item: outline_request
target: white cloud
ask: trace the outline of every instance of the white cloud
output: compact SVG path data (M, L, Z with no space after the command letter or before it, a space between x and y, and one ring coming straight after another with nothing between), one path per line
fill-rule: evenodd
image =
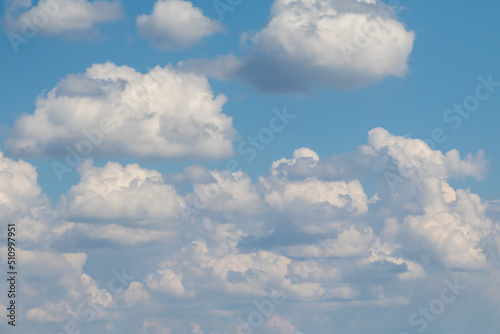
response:
M122 225L124 220L134 220L135 224L146 225L152 221L172 222L179 217L178 203L181 199L173 187L165 183L161 174L154 170L142 169L136 164L131 164L124 167L117 163L108 162L104 167L92 167L92 161L87 161L79 166L80 182L69 190L67 195L63 195L59 204L61 212L66 213L66 217L71 220L77 220L81 218L94 221L98 220L112 221L121 220Z
M227 98L222 95L215 97L206 78L192 74L178 73L171 67L156 67L144 75L127 66L117 66L110 62L103 64L95 64L82 74L68 76L46 95L38 97L34 114L20 116L6 143L7 150L15 155L38 156L51 155L66 156L66 163L71 166L77 165L80 158L92 155L175 158L197 158L212 159L230 156L233 152L232 139L235 131L232 126L232 119L221 112Z
M56 213L51 210L51 204L46 195L42 193L42 189L38 182L38 174L35 166L22 160L13 160L6 157L0 151L0 213L5 223L16 224L16 237L22 240L23 248L27 250L40 249L46 250L50 247L48 243L41 243L48 240L47 238L56 218ZM6 233L7 226L2 233Z
M141 15L137 17L136 21L141 37L152 39L152 43L160 49L171 49L175 47L186 48L198 43L205 37L223 31L223 25L218 21L204 16L200 8L194 7L190 1L178 0L159 0L155 2L153 12L149 15Z
M49 251L28 251L17 248L17 257L23 261L18 267L23 269L23 274L17 276L16 286L18 286L17 299L23 301L23 307L29 320L34 323L58 323L78 317L78 307L85 298L91 298L98 305L105 307L109 306L111 297L97 287L96 282L88 275L84 273L83 268L88 258L87 253L69 253ZM7 248L2 248L0 258L6 262ZM100 297L107 296L106 301L104 298L96 299L97 294Z
M234 220L234 215L253 215L262 212L262 202L256 187L252 182L249 176L241 172L229 173L225 171L210 171L212 179L207 182L201 183L193 183L194 189L193 193L187 196L186 200L199 208L212 211L222 215L226 214Z
M341 231L336 238L329 239L324 242L327 247L320 247L319 245L293 246L287 248L286 251L287 255L292 257L299 258L324 257L351 257L366 256L370 254L370 245L373 244L375 237L371 228L367 228L363 231L359 231L353 225L349 228Z
M203 330L202 330L200 325L196 323L192 323L190 324L191 326L191 332L195 334L203 334Z
M130 283L129 287L123 292L122 297L127 306L132 306L136 304L140 304L147 303L150 297L148 292L144 288L143 284L135 281Z
M430 149L423 141L394 135L379 127L369 132L368 142L352 154L323 158L311 149L302 146L292 156L276 160L265 174L253 179L241 171L232 173L195 166L173 175L162 175L156 170L110 162L98 168L89 161L80 166L81 179L59 202L56 210L46 214L38 205L40 194L33 165L4 158L4 162L12 171L7 180L26 179L30 196L23 196L12 212L20 224L35 229L28 234L32 240L47 239L43 246L50 251L23 251L20 256L23 268L21 298L30 329L40 326L52 333L62 320L77 319L83 327L86 318L78 317L78 304L87 298L98 301L103 310L96 314L97 322L84 329L100 334L105 332L104 323L115 324L111 331L141 333L168 333L172 332L215 333L231 332L228 323L237 326L255 311L278 293L286 298L283 304L274 304L274 311L263 320L261 330L272 332L278 329L292 333L313 327L317 332L340 332L350 327L355 332L366 332L368 328L359 328L357 315L369 319L390 313L395 327L404 327L411 312L439 297L444 278L452 281L456 277L470 288L449 308L466 319L474 305L498 305L498 263L500 226L487 217L487 203L468 189L455 189L450 180L456 177L482 177L487 163L482 155L460 158L459 152L445 153ZM126 262L127 273L134 275L133 283L113 292L107 284L116 274L103 272L103 268ZM176 206L192 205L197 193L206 194L206 203L185 222ZM391 192L384 175L388 170L400 177ZM53 214L57 216L39 230L33 223ZM176 191L170 182L191 186L186 192ZM375 200L369 202L367 192L376 193ZM374 178L372 188L366 185L366 178ZM6 261L4 247L0 252L0 260ZM34 207L39 215L24 213ZM490 201L490 211L494 212L496 201ZM0 282L0 289L5 290L7 282Z
M297 91L306 91L313 85L320 83L334 88L349 89L361 86L391 76L403 77L408 71L408 59L413 47L414 33L407 30L404 24L398 21L393 9L381 2L361 2L353 0L275 0L271 9L271 14L265 27L254 35L248 38L252 43L250 55L238 59L233 56L223 56L210 62L197 60L183 62L182 66L188 69L194 69L225 79L238 79L250 84L260 91L283 93Z
M97 24L115 21L119 19L124 15L119 2L75 0L40 0L34 7L30 3L20 7L24 9L19 13L19 5L12 8L17 16L12 16L13 13L7 12L5 19L6 28L11 31L25 32L26 27L31 27L29 31L34 31L39 32L43 35L55 35L62 34L71 37L79 37L78 33L83 36L90 31L96 31Z
M442 182L435 178L426 178L422 183L422 192L418 199L424 212L422 215L410 215L405 218L405 222L415 235L424 237L442 260L446 266L451 268L472 269L483 268L486 264L486 256L481 245L491 231L492 222L485 217L486 206L477 195L461 189L452 194L446 183L446 191L443 191Z
M39 322L55 322L53 323L63 322L71 312L69 305L65 302L60 301L56 303L47 302L41 307L33 308L27 311L27 316L30 321Z
M237 239L232 239L233 244L230 248L220 247L216 247L209 249L204 241L199 241L193 242L189 248L184 249L184 253L192 258L191 263L203 271L203 276L208 278L207 288L212 289L231 294L236 293L251 296L265 296L268 288L280 283L287 270L287 266L290 260L282 256L265 251L260 251L249 254L240 254L235 248ZM227 242L223 238L221 241ZM223 248L224 252L220 254Z
M149 274L146 278L146 284L151 290L156 291L171 293L181 295L186 292L184 287L182 283L183 278L183 274L177 274L170 269L161 269L156 272L157 275Z
M21 160L15 161L6 157L0 151L0 214L6 219L14 217L19 215L23 216L29 214L30 208L35 207L49 205L48 200L42 193L42 188L37 184L38 175L35 167L28 163Z
M288 182L283 185L276 185L276 190L270 191L265 200L271 205L285 211L290 210L301 210L302 206L306 206L327 204L337 208L344 208L349 212L356 214L362 214L366 213L368 209L367 202L367 197L363 190L361 183L357 180L349 182L342 181L338 182L326 182L312 179L301 182Z
M484 152L480 150L475 156L468 155L465 160L461 159L458 151L454 149L444 154L438 150L432 150L423 140L407 138L390 134L387 130L380 128L370 129L368 142L369 144L361 148L362 152L367 155L383 155L391 158L397 167L400 174L406 177L417 178L419 179L430 176L434 176L444 179L451 177L460 177L471 176L481 180L487 168L487 163L484 156Z
M123 166L117 163L108 162L104 167L92 167L92 161L88 160L78 167L80 175L80 182L69 190L66 195L62 195L58 207L59 216L69 222L61 225L54 232L61 238L82 242L90 240L119 247L137 246L174 240L182 227L182 219L180 207L184 201L183 197L178 195L173 187L166 183L162 175L155 170L144 169L135 164L131 164Z

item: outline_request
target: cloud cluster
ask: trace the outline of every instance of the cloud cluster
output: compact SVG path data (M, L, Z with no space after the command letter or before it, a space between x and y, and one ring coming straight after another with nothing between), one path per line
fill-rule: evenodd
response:
M270 16L265 27L253 35L243 34L243 41L251 43L250 53L244 57L222 56L214 60L189 60L181 63L182 67L224 79L237 79L251 85L260 91L284 93L308 90L313 85L321 84L340 89L352 89L391 76L403 77L408 71L408 59L413 47L414 33L408 30L397 18L394 9L379 1L329 0L275 0L272 6Z
M222 23L204 16L200 8L194 7L190 1L178 0L158 0L154 5L153 13L146 15L141 15L136 18L136 22L140 35L145 38L151 39L153 44L161 49L171 49L175 47L186 48L198 43L205 37L223 31L223 27Z
M232 140L235 132L232 126L232 119L222 113L222 107L227 99L224 95L215 96L206 78L192 74L180 73L170 66L162 68L158 66L143 74L127 66L118 66L110 62L103 64L94 64L84 74L70 75L60 81L57 86L44 95L37 97L35 113L21 116L17 120L15 126L5 144L9 154L27 156L74 156L85 157L98 155L170 158L191 158L212 159L230 156L233 152Z
M48 297L55 287L49 285L38 289L39 282L30 276L24 284L24 294L33 296L25 313L32 323L50 329L53 323L73 321L100 334L99 324L113 331L123 330L169 332L189 326L195 332L225 333L245 327L273 331L277 328L290 333L305 331L313 316L317 330L330 326L339 332L352 327L347 319L356 314L409 311L391 319L398 327L407 326L408 315L426 300L421 298L433 290L442 291L439 282L456 279L477 291L472 302L461 304L465 314L478 302L495 303L500 297L493 278L483 272L498 272L500 231L498 223L487 217L488 204L468 189L453 189L448 182L455 177L481 177L488 164L481 154L462 159L456 150L445 153L433 150L421 140L393 135L383 128L369 131L367 143L351 154L322 159L310 148L297 149L291 158L278 159L270 167L269 172L253 180L243 172L211 171L195 166L169 177L135 164L123 165L111 162L98 168L88 160L77 169L82 179L61 198L50 220L40 223L45 228L46 250L33 250L24 254L25 262L33 276L42 275L44 281L56 281L64 288ZM127 265L135 274L121 289L112 292L101 279L97 281L102 253L113 264L127 258ZM29 164L4 158L14 175L29 175L26 186L29 196L22 197L26 207L14 204L14 215L38 206L41 195L34 169ZM102 301L95 323L84 325L77 304L87 298ZM363 180L376 177L375 189L368 192ZM250 315L256 310L265 315L258 324ZM192 182L192 190L180 190L185 182ZM140 324L129 316L142 313ZM489 295L482 292L481 287L494 289ZM1 191L9 195L12 189L4 186ZM387 180L388 171L398 178ZM72 274L58 276L62 269ZM38 268L51 260L45 269Z

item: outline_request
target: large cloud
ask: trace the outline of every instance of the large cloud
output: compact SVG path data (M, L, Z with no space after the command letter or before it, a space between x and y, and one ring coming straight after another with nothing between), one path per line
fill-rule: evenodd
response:
M408 71L408 59L413 47L414 33L407 30L394 13L394 9L381 2L346 0L275 0L266 26L253 36L243 35L244 39L249 39L252 45L250 54L244 57L222 56L214 60L192 60L183 62L182 66L188 69L195 69L204 73L225 79L237 79L252 85L259 91L272 92L282 92L304 91L318 83L341 89L351 89L391 76L403 77Z
M426 323L441 332L456 332L457 322L469 331L468 316L480 305L488 305L491 311L500 299L498 279L500 225L486 216L487 203L468 189L455 189L450 185L455 177L483 177L487 164L482 154L461 158L456 150L445 153L431 149L422 140L393 135L381 127L368 132L368 142L353 153L324 159L311 149L299 148L292 156L275 160L268 172L253 180L243 172L209 171L199 165L170 176L132 164L109 163L102 167L93 167L90 161L80 165L81 180L63 196L57 207L58 219L47 228L46 246L51 250L24 253L26 270L32 272L24 283L23 298L32 297L23 313L30 321L25 327L53 331L72 318L84 329L97 333L118 332L181 332L187 327L198 333L246 333L241 327L272 332L278 328L286 332L313 330L319 332L367 332L374 322L377 326L373 333L413 332L420 328L407 321L410 315L424 307L435 311L441 297L454 298L455 302L443 304L450 316L433 313L440 321ZM114 293L106 287L110 275L102 275L109 265L126 265L135 276ZM77 313L79 299L105 295L94 322L88 324ZM64 287L48 298L54 286L41 287L36 275L60 284ZM481 310L483 317L494 319L493 312ZM486 324L480 329L486 333L493 333ZM66 278L60 278L61 271L68 271ZM193 187L185 189L185 182L191 182ZM261 322L255 312L262 314Z
M73 37L79 36L90 31L95 31L97 23L103 23L117 20L124 15L119 2L75 0L40 0L36 5L32 6L30 1L27 3L19 1L14 2L6 13L5 20L6 29L17 32L28 33L39 32L44 35L54 35L61 34Z
M191 46L201 41L202 38L222 31L224 26L219 21L211 19L203 15L201 9L194 7L190 1L178 0L158 0L154 5L154 11L149 15L141 15L137 17L136 22L141 36L152 39L152 43L159 48L164 49L171 49L175 47L184 48Z
M110 62L103 64L95 64L82 74L69 75L47 94L38 97L34 114L20 116L6 143L7 151L14 155L33 156L78 154L83 157L91 155L179 158L202 158L209 159L227 157L233 153L232 139L234 134L231 118L220 112L227 98L221 94L215 97L206 78L192 74L178 73L171 67L156 67L144 75L127 66L117 66Z

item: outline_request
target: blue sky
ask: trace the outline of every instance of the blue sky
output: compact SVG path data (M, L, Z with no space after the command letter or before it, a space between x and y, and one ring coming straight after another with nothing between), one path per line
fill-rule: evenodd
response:
M251 313L254 299L267 299L269 291L285 289L290 300L255 330L261 333L303 333L314 332L363 333L414 332L420 327L407 321L413 310L438 298L445 279L467 281L468 296L460 297L422 333L498 332L498 279L500 174L500 149L497 144L500 98L500 48L498 39L500 3L492 1L401 1L396 14L377 20L387 4L368 0L309 0L258 2L244 0L219 17L213 0L110 1L57 0L64 10L74 5L80 15L61 11L15 52L7 33L22 35L23 19L32 20L32 11L49 1L7 1L1 14L4 34L0 41L0 144L4 168L12 168L10 184L29 190L10 195L6 180L2 194L10 199L3 215L36 231L25 238L26 264L31 267L38 255L55 262L63 254L77 254L58 269L72 282L88 276L92 283L73 286L85 292L75 298L68 282L67 291L52 292L50 284L19 312L27 333L59 329L70 321L82 322L78 302L106 288L112 268L130 267L136 279L120 291L88 327L92 332L177 333L186 328L196 334L238 332L237 318ZM132 108L135 116L93 149L88 161L58 180L53 162L64 163L67 145L74 147L82 138L80 132L104 117L120 117L110 105L116 95L124 102L134 84L150 93L149 105ZM279 282L280 269L289 273L312 255L308 251L318 237L336 239L335 255L322 258L311 282L301 282L301 294ZM258 136L283 109L295 116L249 163L237 148L251 136ZM383 29L345 65L339 50L365 21L383 23ZM192 228L182 224L177 207L193 206L197 190L211 183L221 192L204 208L189 218ZM453 129L458 114L446 111L476 95L478 85L487 96ZM230 186L220 190L220 174L233 159L240 164L243 174L232 174ZM25 284L35 290L50 274L27 274ZM149 82L147 74L155 66L163 81L161 90ZM166 4L183 4L195 19L184 19ZM196 267L206 245L211 275ZM435 130L447 138L429 149L421 140L431 139ZM147 133L149 117L158 117L157 134ZM223 280L215 263L225 263L228 273ZM393 185L387 185L388 174L402 178ZM304 27L325 34L312 38ZM96 179L116 190L106 193ZM197 320L204 308L214 312ZM219 105L216 99L222 93L228 100ZM445 153L457 149L461 159ZM265 261L274 257L276 271ZM20 158L31 166L20 170ZM409 159L411 175L403 175ZM333 20L321 16L331 9ZM147 14L142 26L135 18ZM486 304L483 315L473 311ZM22 148L25 142L33 142L31 149ZM290 16L303 24L297 28ZM465 314L473 320L462 323ZM485 88L484 80L495 82ZM340 280L332 286L325 282Z
M416 34L415 44L409 60L410 72L404 79L390 78L355 91L342 91L320 88L306 94L287 94L283 95L259 94L243 84L210 80L215 92L226 94L229 98L225 111L234 118L235 129L245 138L266 124L266 115L274 108L286 106L304 116L292 130L282 134L245 170L251 175L259 175L267 169L270 163L285 152L289 154L298 147L310 147L325 157L355 149L365 138L368 130L380 125L395 134L425 139L430 136L433 129L441 126L450 138L438 148L444 151L455 148L464 153L475 152L479 149L485 149L492 163L491 170L484 182L467 184L490 200L499 197L500 179L498 171L498 148L494 140L495 126L499 116L495 111L500 98L495 94L481 105L477 113L465 121L456 131L441 119L444 111L455 103L459 103L474 90L479 75L496 77L500 71L498 61L500 51L496 33L499 29L497 20L498 4L494 2L473 3L405 1L399 17ZM33 112L35 98L44 91L53 88L58 81L69 73L80 73L94 63L111 61L117 64L130 66L142 72L157 65L175 64L184 59L215 56L227 53L240 53L239 41L241 33L255 31L265 24L270 3L255 4L244 1L231 12L223 13L227 33L208 37L200 44L186 50L165 52L148 46L148 41L138 38L133 17L151 10L152 2L123 2L127 18L101 28L102 37L96 41L79 40L73 41L58 37L35 37L26 45L21 45L19 55L13 52L8 39L2 39L2 86L0 91L3 109L1 121L5 126L4 136L19 114ZM51 187L49 194L55 200L69 185L59 186L53 182L50 169L46 176ZM193 3L201 8L208 17L218 18L212 3L199 1ZM179 169L178 165L163 161L153 166L165 171ZM47 165L48 161L39 160L36 165ZM453 9L453 18L448 14ZM238 101L244 94L245 100Z

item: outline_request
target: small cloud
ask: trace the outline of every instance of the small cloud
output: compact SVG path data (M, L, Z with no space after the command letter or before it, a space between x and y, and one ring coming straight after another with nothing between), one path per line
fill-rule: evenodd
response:
M213 34L222 32L224 28L221 22L204 16L201 9L193 6L190 1L178 0L158 0L154 5L154 9L152 13L148 15L143 14L137 17L136 21L139 33L143 37L152 40L152 44L161 49L168 50L177 47L183 49L194 45L200 42L202 38Z

